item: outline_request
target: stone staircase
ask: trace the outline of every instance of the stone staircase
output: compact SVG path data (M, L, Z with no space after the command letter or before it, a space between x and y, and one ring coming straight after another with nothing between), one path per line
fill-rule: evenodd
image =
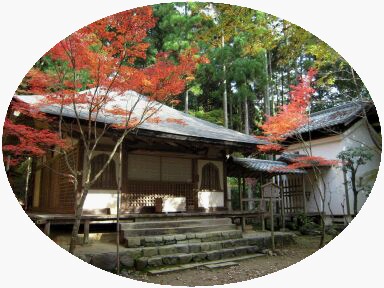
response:
M126 266L123 257L122 266L139 270L151 270L166 266L176 266L185 265L189 263L202 263L216 261L230 260L250 254L259 254L264 249L270 247L270 238L263 235L244 237L242 233L232 221L230 218L204 218L198 219L194 218L188 219L183 218L169 221L152 219L145 221L129 223L122 223L120 227L121 231L120 237L123 244L128 248L124 250L124 256L128 261ZM284 239L277 235L277 241Z

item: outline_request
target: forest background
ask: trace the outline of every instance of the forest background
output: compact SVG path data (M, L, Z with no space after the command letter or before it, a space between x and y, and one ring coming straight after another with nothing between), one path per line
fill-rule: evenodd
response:
M155 27L150 30L146 40L150 45L146 60L137 61L135 65L139 68L155 63L155 55L162 50L176 56L193 47L208 59L207 63L200 64L193 78L189 79L186 91L178 96L179 104L173 107L202 119L248 134L261 134L260 127L266 115L274 115L281 106L288 103L290 86L297 84L299 79L312 67L317 69L316 84L314 88L316 92L312 99L310 109L311 113L357 99L370 99L369 93L355 70L335 51L317 37L296 25L266 13L238 6L214 3L194 2L182 2L153 5L154 16L157 20ZM54 69L50 57L42 57L33 67L48 73ZM15 92L18 94L28 94L28 83L24 80ZM87 89L87 76L85 72L82 76L84 85L83 89Z

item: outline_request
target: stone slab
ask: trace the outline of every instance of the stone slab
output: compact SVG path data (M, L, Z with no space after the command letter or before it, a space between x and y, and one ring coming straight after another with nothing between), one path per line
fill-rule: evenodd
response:
M154 275L158 274L162 274L179 271L190 269L197 267L205 266L205 265L222 263L229 262L228 260L216 260L218 261L213 261L201 263L190 263L176 266L172 267L166 267L158 269L152 269L148 270L148 273ZM265 255L263 254L251 254L253 255L248 255L239 257L235 257L230 259L231 262L246 260L259 257L265 257Z
M233 262L222 262L224 263L219 263L207 264L203 266L210 269L225 268L225 267L238 266L239 264L240 263Z

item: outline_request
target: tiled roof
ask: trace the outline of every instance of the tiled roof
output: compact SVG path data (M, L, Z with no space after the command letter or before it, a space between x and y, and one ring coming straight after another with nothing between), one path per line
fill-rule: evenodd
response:
M279 174L302 174L306 171L299 169L291 169L285 168L289 165L287 163L280 161L266 160L250 158L242 158L230 157L228 165L232 165L231 170L235 170L237 165L238 166L250 172L259 172L276 175Z
M189 115L165 105L161 105L159 102L154 102L155 108L161 107L155 116L162 120L158 123L144 122L138 128L142 131L151 131L156 132L156 136L165 138L170 137L176 138L182 140L189 138L212 140L216 142L235 145L239 144L254 145L266 144L267 142L264 140L229 129ZM111 95L115 99L110 107L120 107L124 109L136 105L134 110L137 114L137 117L140 117L148 102L146 97L133 91L128 91L121 95ZM102 123L117 124L121 122L121 118L112 114L104 113L100 113L95 120ZM53 115L60 115L60 105L45 105L39 109L45 113ZM15 98L30 104L34 104L41 100L43 96L23 96L17 95ZM76 116L72 106L66 106L62 113L64 117L75 118ZM81 119L87 120L88 116L87 107L83 106L78 108L78 114ZM167 119L176 119L181 121L187 125L178 124L171 121L167 121ZM141 100L136 104L137 100Z
M313 166L314 167L329 167L333 165L332 160L328 160L322 157L311 157L308 160L308 155L293 153L282 153L278 159L278 160L288 164L298 163L309 164ZM302 159L297 159L299 158L304 158ZM306 160L303 159L307 158Z
M330 129L335 126L340 124L345 125L349 124L356 119L362 116L363 109L369 110L373 106L372 102L354 101L338 106L317 112L311 114L310 118L309 123L302 126L298 131L299 133L303 133L323 129Z
M295 162L294 160L297 158L301 157L305 157L308 155L293 153L283 153L278 157L279 161L290 164Z

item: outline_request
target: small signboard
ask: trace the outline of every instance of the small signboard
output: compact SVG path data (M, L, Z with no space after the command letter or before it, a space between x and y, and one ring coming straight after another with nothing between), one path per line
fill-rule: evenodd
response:
M280 187L276 184L272 182L270 182L265 184L260 188L262 188L263 198L279 198L280 196Z

